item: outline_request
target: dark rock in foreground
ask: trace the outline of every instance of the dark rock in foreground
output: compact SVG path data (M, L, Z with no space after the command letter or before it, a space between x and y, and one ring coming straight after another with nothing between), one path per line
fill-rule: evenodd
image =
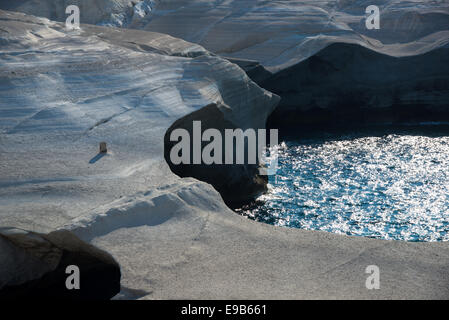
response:
M0 300L29 299L98 300L113 298L120 290L120 282L121 274L119 265L110 254L82 241L69 231L62 230L45 234L35 233L13 228L0 228L0 256L2 262L0 268ZM80 273L80 288L69 290L66 286L66 279L72 275L66 272L66 268L71 265L78 266Z

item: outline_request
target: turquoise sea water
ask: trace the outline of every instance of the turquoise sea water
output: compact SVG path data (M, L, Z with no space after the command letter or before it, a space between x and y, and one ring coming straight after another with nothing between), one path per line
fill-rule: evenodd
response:
M366 132L329 134L323 133L286 140L279 150L279 167L276 175L269 178L269 192L259 198L255 204L242 210L245 215L256 220L276 225L385 239L391 239L413 241L449 241L449 136L438 129L414 129L410 128L393 131L381 129Z

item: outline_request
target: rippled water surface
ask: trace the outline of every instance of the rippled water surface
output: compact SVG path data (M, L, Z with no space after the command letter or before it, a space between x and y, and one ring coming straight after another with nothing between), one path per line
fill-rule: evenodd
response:
M258 199L258 204L244 211L249 217L272 224L312 230L320 230L342 234L412 241L449 241L449 137L439 134L420 135L415 132L402 132L370 135L354 135L332 136L298 139L285 142L279 152L279 168L276 176L271 176L269 182L269 193Z

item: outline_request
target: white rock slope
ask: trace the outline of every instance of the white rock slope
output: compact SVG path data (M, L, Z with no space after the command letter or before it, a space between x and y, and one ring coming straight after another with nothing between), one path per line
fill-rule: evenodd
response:
M47 211L46 189L52 193L50 185L58 186L57 210L61 211L54 221L31 220L38 225L54 227L108 199L112 200L139 190L159 187L166 184L181 183L170 171L163 158L163 138L166 130L175 120L210 103L220 103L226 110L226 117L239 127L263 127L268 115L274 108L278 99L252 82L241 69L225 60L211 55L201 47L160 34L87 26L74 33L67 33L61 24L14 13L2 12L2 50L0 67L2 96L0 103L0 129L2 133L2 156L1 169L2 201L17 224L16 199L8 197L29 192L34 204L29 210ZM107 141L111 153L103 157L97 154L99 141ZM7 214L1 216L2 222L7 223L11 217ZM74 184L82 186L83 191L71 188ZM139 171L148 172L144 176Z
M47 18L58 21L65 21L68 16L65 11L69 5L75 5L79 7L80 11L80 17L81 23L95 24L124 27L145 17L151 13L156 4L156 0L55 0L17 0L13 1L7 0L0 0L0 9L21 12Z
M442 0L375 0L286 0L276 1L254 0L114 0L63 0L26 0L14 1L2 0L0 4L0 9L14 10L65 22L65 7L69 4L80 5L82 22L94 24L107 24L114 20L124 20L111 24L125 27L160 32L202 45L210 51L229 57L258 61L270 71L276 72L301 62L332 43L354 43L378 52L396 56L403 56L420 54L442 46L449 42L449 2ZM366 9L370 5L377 5L380 10L380 30L369 30L365 27Z
M193 179L182 179L172 174L163 158L163 138L166 130L175 120L212 102L218 102L228 107L227 117L237 124L259 126L278 100L255 85L237 66L210 54L201 47L157 33L140 32L83 25L79 32L67 33L62 25L48 20L0 10L0 225L44 232L66 228L112 254L122 268L122 297L151 299L172 298L449 298L449 248L447 243L410 243L392 242L281 228L257 223L236 215L225 206L219 195L211 186ZM379 266L381 273L381 290L367 290L365 268L373 264ZM109 151L107 155L97 155L99 141L107 141Z
M215 53L231 58L239 63L258 84L281 97L281 103L271 118L269 125L277 128L294 127L305 125L325 126L346 124L445 122L449 121L449 69L447 60L449 55L449 5L448 1L406 0L382 0L378 1L356 0L323 1L307 0L273 1L251 0L227 0L221 1L185 0L167 1L161 0L150 16L132 24L128 27L166 33L201 45ZM374 4L380 8L380 30L368 30L366 26L366 8ZM269 72L276 74L272 78Z
M296 64L308 58L332 43L354 43L378 52L395 56L414 55L426 52L449 43L449 5L448 1L406 0L381 0L377 1L357 0L300 0L278 1L248 0L161 0L151 15L129 26L131 27L166 33L203 46L210 51L226 56L258 61L270 71L276 72ZM374 4L379 7L381 20L380 30L369 30L365 27L366 7Z

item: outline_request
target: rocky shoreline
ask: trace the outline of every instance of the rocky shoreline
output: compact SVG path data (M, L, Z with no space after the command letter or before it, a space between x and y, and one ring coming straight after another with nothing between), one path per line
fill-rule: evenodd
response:
M8 99L0 101L1 162L0 169L0 224L31 231L31 242L46 239L67 229L85 243L78 245L93 251L90 244L107 252L97 252L110 267L114 287L95 297L108 298L117 291L119 274L123 298L137 298L126 293L138 291L140 299L392 299L447 299L449 295L449 248L447 243L411 243L370 239L276 227L255 222L235 214L229 207L237 207L264 191L266 182L258 178L254 167L230 167L217 173L217 168L176 168L167 161L168 135L175 128L188 128L192 120L203 120L205 127L263 128L280 98L256 84L236 65L192 43L159 33L84 25L79 32L67 33L61 23L18 13L1 11L0 87ZM432 119L445 117L447 104L447 37L445 32L414 49L415 57L393 58L355 44L332 44L326 36L305 55L297 59L294 50L276 65L251 56L245 61L235 52L230 54L254 79L281 96L280 106L270 120L274 128L283 119L293 125L334 121L337 111L339 121L359 121L362 107L374 108L379 102L387 111L393 107L398 118L378 116L379 121L413 120L422 115ZM342 67L341 55L354 56L375 74L378 61L408 73L393 81L401 81L385 101L375 102L391 87L386 78L356 78L355 66ZM416 101L408 95L417 87L436 101L436 105L418 100L417 107L433 108L434 112L420 112L408 119L396 106L414 106ZM381 290L367 290L365 269L369 265L379 265L382 277ZM99 141L108 141L108 155L95 162L88 161L96 156ZM18 274L2 268L2 287ZM369 80L382 84L365 95L363 83ZM329 86L327 95L312 85L303 90L309 83ZM57 258L43 273L59 270ZM406 83L407 74L418 74L417 82ZM340 85L346 90L344 103L336 103L341 94ZM316 8L310 11L321 18L324 13ZM445 62L430 66L431 58ZM20 276L36 270L30 265ZM62 249L43 243L59 254ZM321 109L333 111L326 116L319 113ZM426 76L437 77L438 81L428 81ZM306 112L316 112L315 121ZM305 102L297 109L296 99ZM28 290L20 286L18 295ZM160 20L158 28L168 27ZM66 234L75 244L79 241ZM364 116L371 121L371 113Z

